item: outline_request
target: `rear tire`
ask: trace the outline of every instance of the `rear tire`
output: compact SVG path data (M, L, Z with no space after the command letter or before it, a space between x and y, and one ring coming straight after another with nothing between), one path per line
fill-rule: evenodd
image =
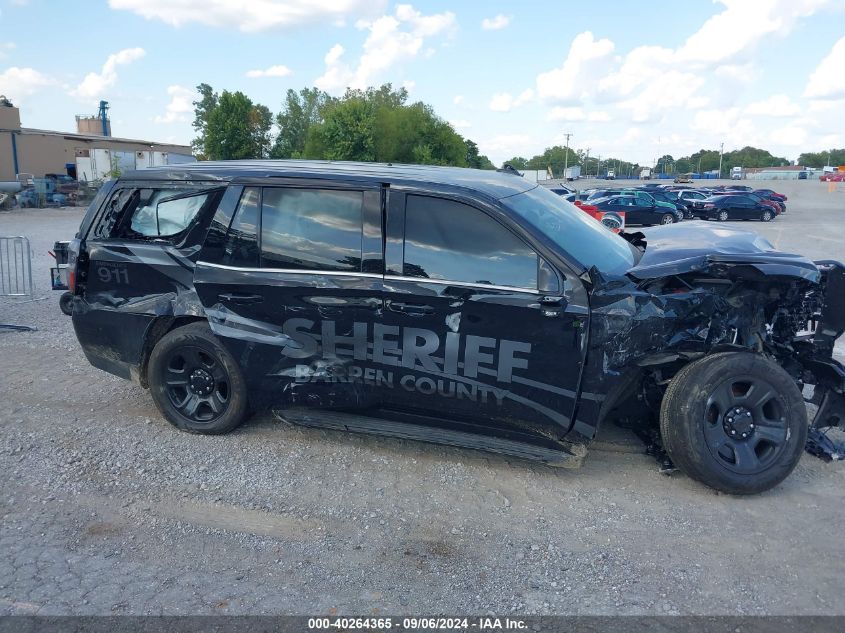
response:
M776 486L790 474L800 459L806 440L808 427L806 409L802 395L792 378L776 363L761 355L744 352L727 352L705 357L687 365L672 379L662 401L660 415L660 429L664 447L677 467L692 478L720 491L732 494L755 494Z
M70 291L66 291L60 296L59 307L63 314L70 316L72 316L73 310L73 295Z
M766 210L762 212L761 217L761 221L766 222L770 222L772 219L772 212L768 210Z
M248 415L249 408L246 384L237 362L214 335L206 323L192 323L169 332L155 346L150 357L147 372L151 395L158 409L171 424L184 431L205 434L223 434L231 431L244 422Z
M660 222L661 225L666 225L675 223L676 219L674 215L669 213L662 215Z
M723 222L728 220L729 219L729 215L727 211L725 210L720 210L717 217L719 221Z

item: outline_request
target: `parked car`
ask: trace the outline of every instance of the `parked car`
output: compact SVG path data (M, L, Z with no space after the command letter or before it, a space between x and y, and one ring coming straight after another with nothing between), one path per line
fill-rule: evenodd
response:
M685 208L685 216L687 219L691 219L695 217L692 210L694 202L704 200L710 197L711 193L698 190L687 189L677 192L678 200Z
M818 179L823 182L845 182L845 172L838 171L834 172L827 172L823 174Z
M722 188L727 191L738 191L749 192L753 191L753 187L742 185L727 185Z
M711 197L703 201L694 201L693 206L693 214L697 217L704 219L716 219L720 221L735 220L760 220L769 223L778 213L765 201L752 199L750 196L738 194L726 194Z
M693 183L693 173L688 173L686 174L678 174L674 179L674 183Z
M648 202L629 194L620 194L596 199L592 199L588 202L594 205L600 210L606 212L624 212L626 225L636 225L651 226L659 224L672 224L679 221L677 214L674 210L656 204L652 202Z
M752 192L734 192L726 191L723 195L733 195L747 197L757 202L763 203L768 206L778 215L785 212L786 205L782 201L775 199L770 199Z
M637 188L630 189L612 190L608 190L604 197L612 195L631 195L635 197L637 202L637 206L646 207L654 206L672 212L675 217L675 221L681 221L685 218L684 208L673 201L666 199L665 192L663 189L649 189L648 191ZM594 193L591 198L598 197Z
M765 198L778 200L784 202L786 202L788 199L786 195L778 193L770 189L761 188L753 190L753 193L765 197Z
M747 494L769 489L788 477L803 453L806 438L838 423L845 414L845 366L832 358L834 340L845 331L845 266L778 252L760 236L733 228L679 225L616 235L549 190L511 174L442 167L296 161L240 161L160 167L128 172L104 185L92 202L68 251L73 326L83 352L94 366L147 387L162 415L178 429L205 434L227 433L243 423L252 410L268 408L292 423L485 449L557 465L578 465L599 427L622 413L658 436L675 465L694 479L728 493ZM802 388L813 384L818 411L809 429ZM819 322L814 334L799 332L810 320ZM195 443L196 459L202 461L202 443Z

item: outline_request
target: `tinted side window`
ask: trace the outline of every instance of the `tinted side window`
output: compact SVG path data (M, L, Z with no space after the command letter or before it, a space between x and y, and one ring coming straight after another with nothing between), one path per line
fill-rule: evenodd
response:
M531 289L537 289L538 255L507 229L478 209L456 202L438 198L408 195L406 206L404 260L403 275L433 279L508 286Z
M362 216L363 192L305 189L265 188L263 192L261 226L261 266L266 267L318 270L360 271L362 255Z
M257 239L260 197L261 191L258 187L246 187L243 192L225 240L222 263L228 265L236 265L250 267L258 266L259 256Z

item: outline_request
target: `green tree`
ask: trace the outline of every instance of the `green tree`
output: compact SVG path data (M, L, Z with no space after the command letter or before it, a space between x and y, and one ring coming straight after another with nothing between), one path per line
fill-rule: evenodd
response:
M306 157L333 160L376 161L375 140L375 112L372 104L360 97L345 98L324 109L322 123L309 129L305 152Z
M304 88L298 92L291 89L287 91L282 111L276 116L276 121L279 131L270 153L271 158L302 158L305 154L305 149L309 131L311 127L321 122L321 110L333 100L328 94L316 88Z
M221 160L259 158L264 157L269 149L269 134L272 118L268 109L263 106L257 106L241 92L230 93L224 90L218 97L216 105L207 113L205 126L203 130L204 146L204 155L211 160Z
M218 101L218 96L213 90L211 86L205 83L201 83L196 88L200 96L199 100L193 102L195 114L195 117L192 125L198 136L192 142L192 146L199 159L207 158L205 131L207 127L209 114L217 105Z
M518 170L527 169L528 159L521 157L515 157L511 159L504 162L503 165L508 164Z
M812 152L802 153L798 158L798 164L806 167L821 168L825 166L832 166L845 165L845 149L831 149L818 152Z
M250 127L252 134L254 149L254 157L261 158L266 158L270 156L270 152L273 141L271 134L271 130L273 121L273 116L269 108L261 104L255 104L250 111L249 117Z

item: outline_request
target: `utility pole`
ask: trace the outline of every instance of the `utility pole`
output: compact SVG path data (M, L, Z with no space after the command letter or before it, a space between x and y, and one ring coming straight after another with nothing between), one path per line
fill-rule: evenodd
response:
M588 175L588 167L589 155L590 147L586 148L584 163L584 176L587 177Z
M574 134L568 132L564 134L566 139L565 158L565 163L564 178L565 180L568 167L569 138Z
M722 177L722 160L724 143L721 143L720 146L719 170L719 172L718 176L720 180Z

